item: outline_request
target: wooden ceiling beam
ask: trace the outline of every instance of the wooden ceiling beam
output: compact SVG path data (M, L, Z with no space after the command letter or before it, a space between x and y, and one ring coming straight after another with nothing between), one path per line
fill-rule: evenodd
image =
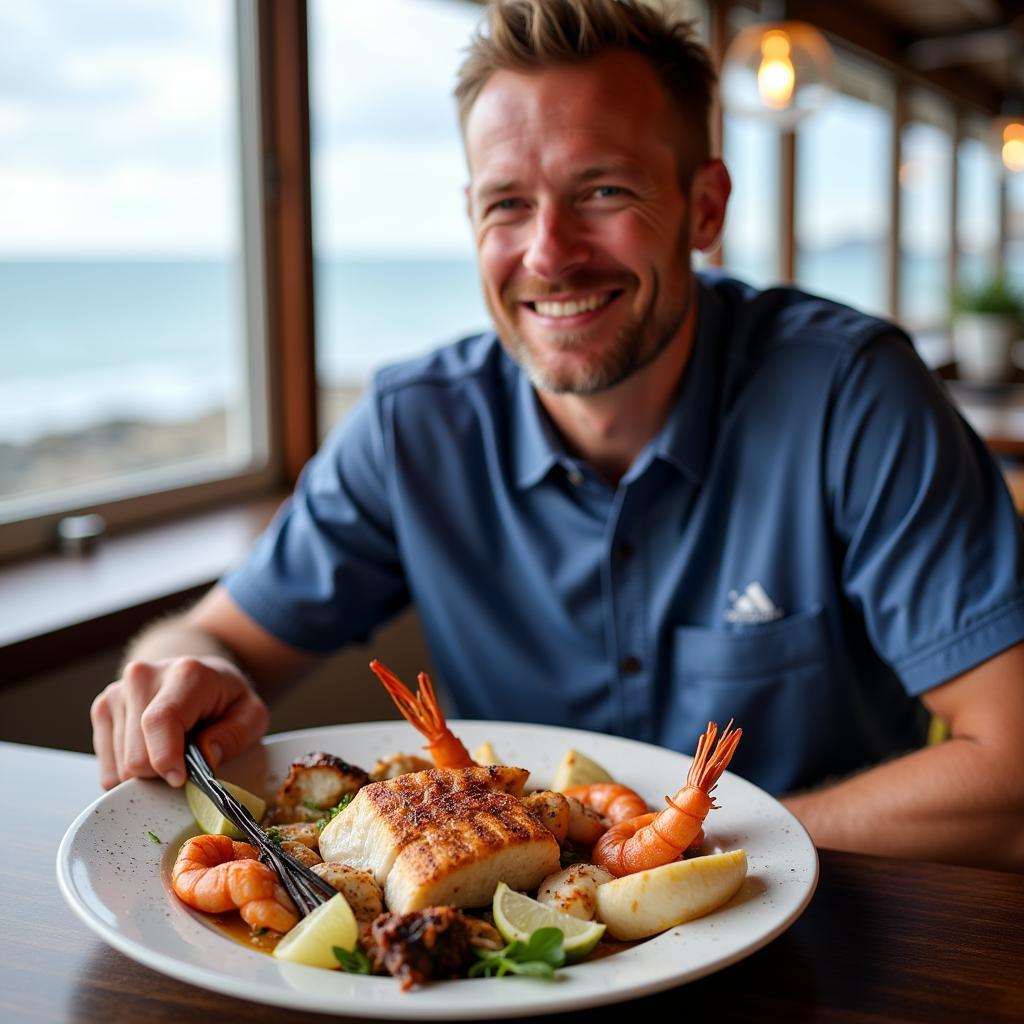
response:
M968 69L945 69L915 70L908 63L906 50L909 39L905 29L887 20L875 10L853 0L846 0L841 4L822 4L809 0L790 0L786 9L789 17L809 22L840 42L883 64L906 80L933 88L951 99L988 115L998 113L1004 97L1003 90L986 78Z

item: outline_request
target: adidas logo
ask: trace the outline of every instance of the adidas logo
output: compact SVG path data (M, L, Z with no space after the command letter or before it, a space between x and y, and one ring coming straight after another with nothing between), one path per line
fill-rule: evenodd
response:
M725 621L732 623L753 624L773 621L782 617L784 612L773 603L760 582L753 581L741 592L730 591L728 597L731 606L724 612Z

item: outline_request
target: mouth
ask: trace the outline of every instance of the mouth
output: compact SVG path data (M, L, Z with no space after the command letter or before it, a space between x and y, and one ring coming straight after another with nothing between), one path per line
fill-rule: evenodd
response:
M563 323L578 321L582 322L592 318L609 305L622 294L622 289L613 289L608 291L557 298L544 298L521 303L539 317L549 321L556 321Z

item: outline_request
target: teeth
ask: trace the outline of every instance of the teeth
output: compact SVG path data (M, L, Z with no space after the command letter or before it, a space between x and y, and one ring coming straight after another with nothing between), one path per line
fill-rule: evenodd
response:
M607 303L611 299L609 294L591 296L584 299L563 302L553 301L535 301L534 307L538 313L545 316L558 318L563 317L568 317L595 310Z

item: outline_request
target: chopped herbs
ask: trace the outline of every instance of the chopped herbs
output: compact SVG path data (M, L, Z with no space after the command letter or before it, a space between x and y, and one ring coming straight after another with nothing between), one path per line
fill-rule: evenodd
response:
M150 841L156 844L161 844L162 840L152 831L147 831L147 836L149 837Z
M254 929L252 933L255 936L263 936L269 929L264 926Z
M266 833L268 840L275 845L280 846L283 841L283 836L278 827L272 826Z
M331 821L349 805L353 798L353 794L349 793L344 795L336 805L328 810L325 816L316 821L317 832L321 832L327 824Z
M309 800L304 800L302 803L304 807L310 810L319 811L323 809L319 804L313 801Z
M513 941L500 950L494 951L479 949L474 950L478 961L469 970L469 977L501 977L509 973L536 977L549 978L553 977L555 969L563 965L565 961L562 930L548 927L535 930L527 943Z
M351 952L337 946L333 946L332 951L344 971L348 973L371 974L371 961L358 947Z

